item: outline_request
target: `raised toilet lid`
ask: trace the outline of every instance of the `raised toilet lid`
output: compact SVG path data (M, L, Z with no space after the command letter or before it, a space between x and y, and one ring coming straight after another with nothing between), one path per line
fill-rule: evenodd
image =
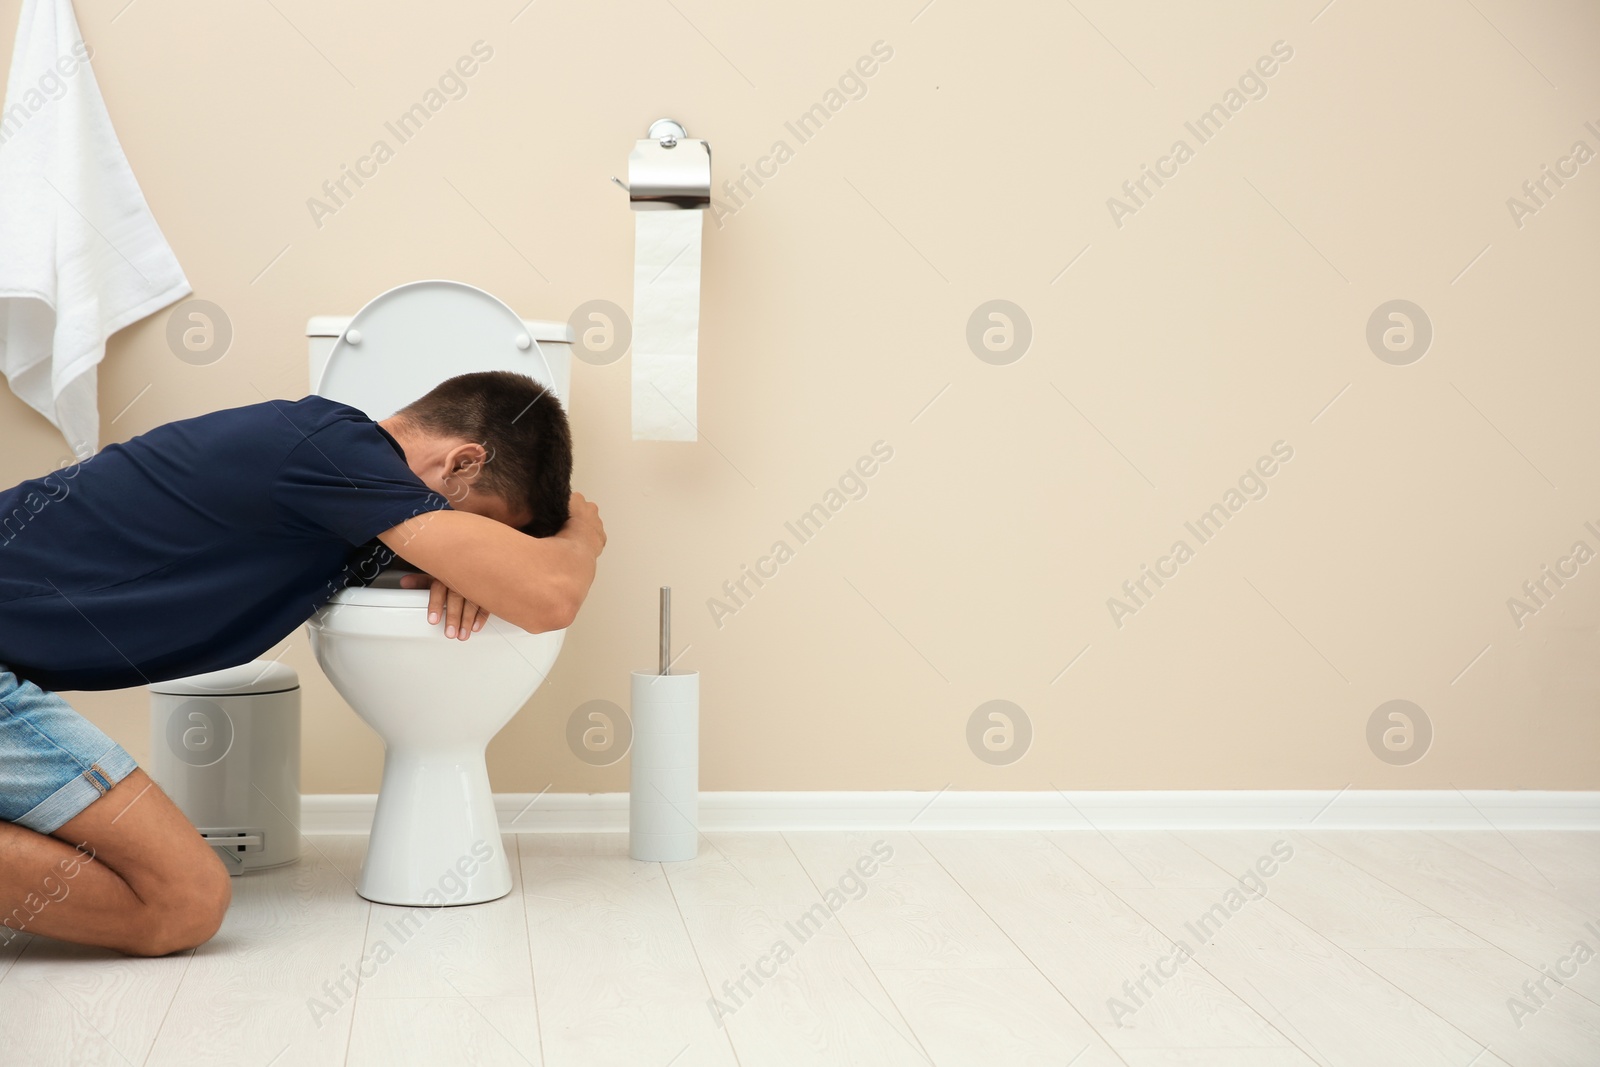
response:
M522 320L499 299L473 286L445 279L403 284L372 299L350 321L333 348L319 381L313 384L314 393L356 407L376 421L387 418L449 377L477 371L507 370L525 374L545 385L566 405L548 360Z

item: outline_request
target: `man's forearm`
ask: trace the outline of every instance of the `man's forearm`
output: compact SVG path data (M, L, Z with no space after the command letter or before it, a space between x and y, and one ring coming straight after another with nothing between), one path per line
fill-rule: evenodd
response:
M382 541L416 566L491 613L534 633L563 628L572 622L593 581L599 541L594 532L577 523L549 538L533 538L487 518L456 511L441 511L412 519L380 535Z
M570 625L587 597L597 571L597 554L590 539L565 530L544 541L559 544L563 547L565 560L558 577L552 576L565 591L562 627Z

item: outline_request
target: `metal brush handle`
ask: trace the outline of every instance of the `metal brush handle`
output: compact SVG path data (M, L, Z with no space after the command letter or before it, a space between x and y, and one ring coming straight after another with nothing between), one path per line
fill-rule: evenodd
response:
M660 590L659 658L658 675L670 675L670 632L671 588L663 586Z

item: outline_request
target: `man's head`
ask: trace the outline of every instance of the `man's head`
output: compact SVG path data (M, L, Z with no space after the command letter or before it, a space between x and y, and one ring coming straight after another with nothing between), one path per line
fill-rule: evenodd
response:
M409 467L425 484L451 501L452 508L490 517L538 537L554 535L567 522L572 464L571 438L566 416L557 398L531 377L507 371L488 371L451 377L380 424L402 444Z

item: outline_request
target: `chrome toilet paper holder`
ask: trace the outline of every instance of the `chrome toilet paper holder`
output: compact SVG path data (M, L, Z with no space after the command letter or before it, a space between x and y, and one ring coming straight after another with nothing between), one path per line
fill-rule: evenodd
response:
M632 210L704 209L710 204L711 154L707 141L689 138L682 124L668 118L661 118L652 123L645 139L637 141L628 158L628 180L626 184L613 176L611 180L628 192Z

